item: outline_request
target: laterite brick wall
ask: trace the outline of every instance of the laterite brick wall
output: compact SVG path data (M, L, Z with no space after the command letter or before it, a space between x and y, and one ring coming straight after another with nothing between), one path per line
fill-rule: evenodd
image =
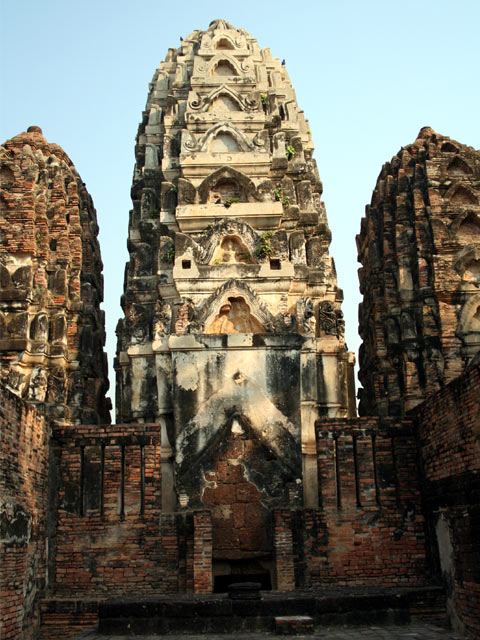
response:
M446 582L449 612L454 628L472 638L480 638L480 377L480 364L476 365L426 401L417 409L419 437L425 474L424 491L425 508L433 542L439 555L440 568Z
M39 625L39 609L46 582L46 541L47 493L50 428L42 416L33 408L0 386L0 566L1 574L0 597L0 637L4 640L30 640L36 637Z
M128 424L124 425L81 426L55 430L57 461L59 467L55 570L55 596L60 597L101 597L128 594L156 594L178 591L178 548L176 532L167 522L162 527L161 500L161 443L160 425Z
M379 584L383 586L418 585L428 581L426 561L424 520L421 509L419 478L415 438L410 421L397 422L372 418L351 419L321 419L316 422L319 486L319 509L305 509L297 515L298 521L293 530L303 532L297 535L296 546L300 551L296 560L297 582L317 586L329 584L354 586Z

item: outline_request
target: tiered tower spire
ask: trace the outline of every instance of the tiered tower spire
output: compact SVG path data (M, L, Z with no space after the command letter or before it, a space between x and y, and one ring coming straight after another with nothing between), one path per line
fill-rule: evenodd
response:
M223 20L214 20L206 31L196 31L183 40L180 49L171 49L154 74L137 139L128 245L130 253L122 302L125 316L118 325L117 380L117 421L149 421L165 423L164 458L175 452L178 499L201 502L198 482L188 480L191 467L233 423L247 427L288 466L291 481L298 479L302 453L309 476L315 477L313 422L318 415L354 416L353 355L346 350L341 302L333 261L328 252L330 236L308 122L299 108L285 67L243 29L237 29ZM312 469L305 461L311 456Z

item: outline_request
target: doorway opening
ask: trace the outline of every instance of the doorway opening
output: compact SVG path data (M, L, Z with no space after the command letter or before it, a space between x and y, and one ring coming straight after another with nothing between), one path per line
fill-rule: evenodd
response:
M212 566L214 580L213 593L226 593L230 585L235 583L250 582L255 582L261 585L260 590L272 590L272 564L271 560L265 559L251 559L247 560L222 560L214 561Z

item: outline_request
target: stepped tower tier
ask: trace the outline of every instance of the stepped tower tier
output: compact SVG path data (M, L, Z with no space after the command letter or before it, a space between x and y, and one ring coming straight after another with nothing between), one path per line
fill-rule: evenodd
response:
M360 332L363 342L360 352L360 379L362 383L360 410L362 415L404 415L428 396L461 374L465 366L480 349L480 160L478 151L436 133L426 126L420 132L414 143L405 147L382 168L357 240L359 254L361 291L364 296L359 312Z
M267 492L276 503L287 500L285 492L301 496L302 458L305 502L315 504L316 470L314 422L318 416L354 416L353 356L345 347L341 291L337 286L334 264L328 250L331 236L321 195L322 186L315 163L309 124L299 107L285 67L243 29L237 29L223 20L214 20L206 31L195 31L176 49L171 49L154 74L137 137L128 244L130 259L126 267L122 304L125 316L118 324L117 375L117 422L161 422L164 427L162 450L167 474L168 460L174 455L176 499L181 506L206 504L203 496L210 452L232 434L247 433L276 459Z
M108 388L106 356L103 351L105 337L103 312L99 310L103 295L102 265L97 237L98 229L93 202L68 156L58 145L47 143L39 127L30 127L27 131L6 142L0 148L0 380L10 391L39 406L57 424L101 423L110 422L109 407L105 395Z

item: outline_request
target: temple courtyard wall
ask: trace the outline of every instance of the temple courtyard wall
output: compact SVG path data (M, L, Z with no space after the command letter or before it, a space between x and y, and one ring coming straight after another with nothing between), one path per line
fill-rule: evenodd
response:
M30 640L37 637L40 624L40 600L45 595L47 561L47 535L48 483L50 440L50 427L44 416L34 407L0 386L0 494L0 637Z
M161 437L159 424L140 424L57 427L51 432L43 417L25 402L1 388L0 415L5 436L2 440L1 560L4 578L2 586L2 638L36 638L42 605L42 637L61 638L95 623L99 602L111 596L152 596L172 593L210 593L226 559L235 566L227 548L216 543L216 526L228 533L229 519L219 520L223 500L231 508L232 527L250 528L258 533L259 509L251 490L236 472L235 455L248 440L246 434L233 435L226 457L219 451L217 465L224 472L215 492L207 494L205 509L162 512ZM270 574L273 589L286 590L337 586L354 587L381 584L388 587L419 586L445 581L449 616L455 628L471 637L479 637L479 562L478 437L480 418L480 366L473 363L466 373L429 398L408 418L402 420L374 418L317 420L318 508L272 508L261 521L266 527L257 558L246 546L242 563L248 558Z

